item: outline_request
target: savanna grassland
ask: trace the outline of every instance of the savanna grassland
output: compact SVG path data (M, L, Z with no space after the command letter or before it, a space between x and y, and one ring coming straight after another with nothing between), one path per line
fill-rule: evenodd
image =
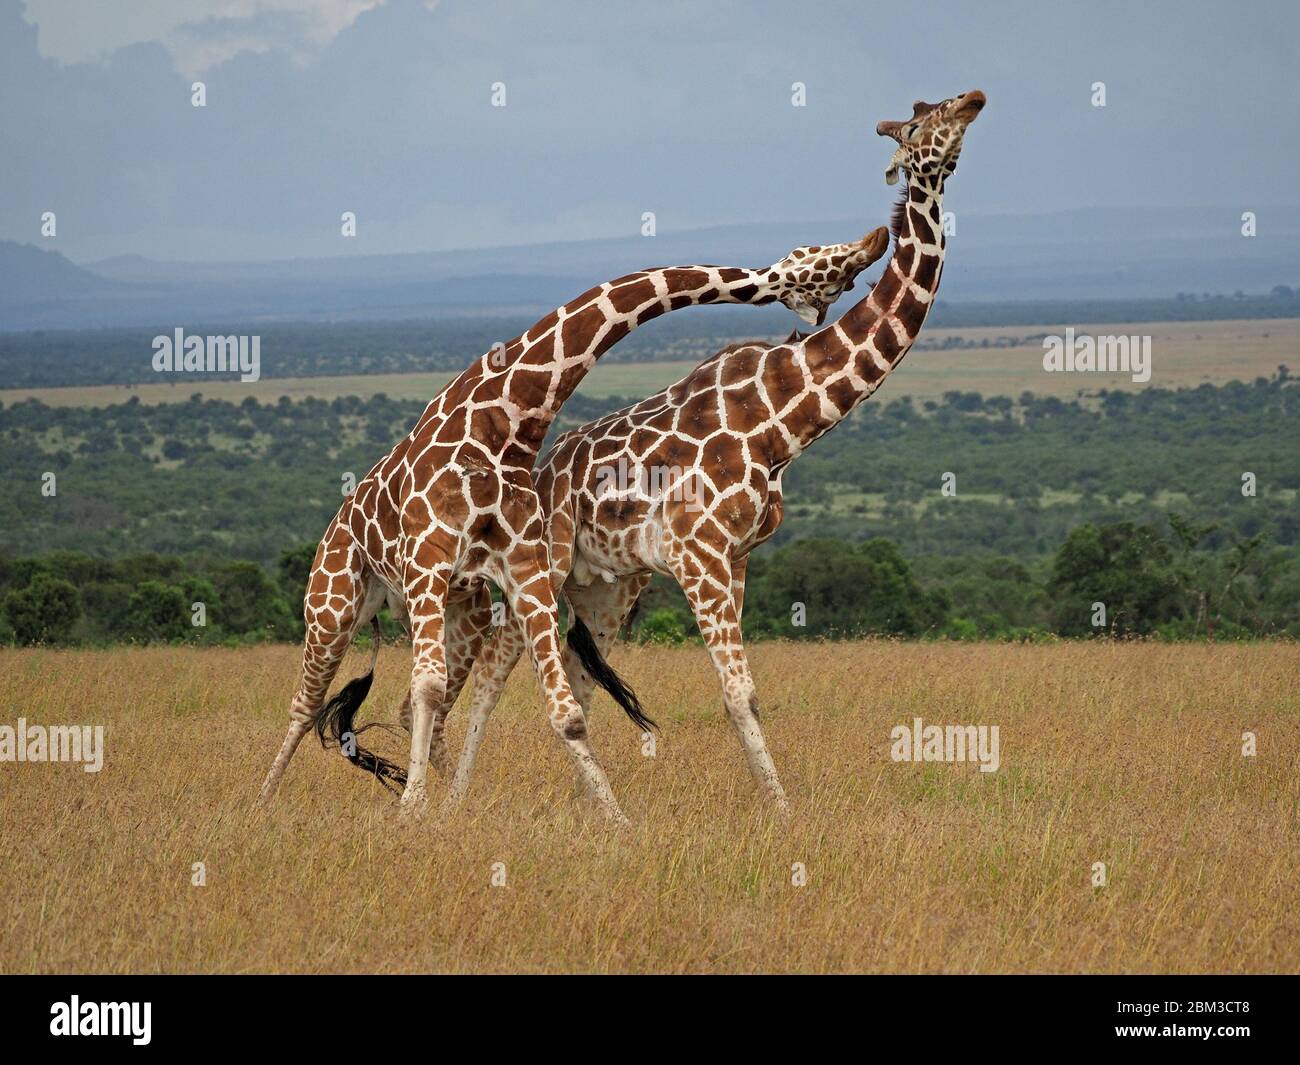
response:
M1017 395L1030 384L1036 393L1064 398L1100 389L1139 391L1145 386L1124 373L1044 374L1042 335L1062 335L1068 324L929 328L888 387L888 398L912 397L915 401L936 400L949 391L970 391L986 395ZM351 395L365 399L381 394L396 400L428 400L458 372L466 353L479 351L492 343L490 339L455 356L454 370L348 373L266 376L252 384L233 379L160 379L157 373L132 383L8 387L0 390L0 404L8 405L34 398L52 407L77 406L96 407L124 403L134 397L144 404L181 403L196 391L208 398L238 403L251 396L263 403L314 398L330 401ZM1152 384L1167 388L1184 388L1271 376L1280 364L1294 364L1300 347L1300 318L1261 318L1233 320L1100 323L1085 327L1093 335L1151 335L1153 353ZM664 356L651 361L629 360L622 344L578 387L578 393L593 399L646 396L679 380L734 337L709 334L682 340ZM147 368L147 358L135 359Z
M1098 642L1033 645L868 642L755 644L752 654L769 742L795 809L789 826L760 809L702 648L621 645L612 656L662 725L654 758L603 694L593 710L593 739L633 827L610 831L582 807L562 747L549 735L530 676L518 670L490 730L466 807L451 819L399 820L394 799L334 753L305 742L272 809L257 810L252 798L282 736L298 658L295 647L0 651L6 723L104 723L107 732L104 770L90 775L74 764L0 764L0 889L5 903L0 972L522 971L527 972L1300 972L1300 646L1287 642L1218 645ZM891 761L890 728L919 716L927 723L999 725L1001 768L985 775L971 765ZM365 715L392 720L407 676L408 650L386 647ZM400 740L373 730L366 737L389 754L401 754ZM449 728L453 758L464 727L463 702ZM1242 732L1255 733L1257 754L1243 757ZM1091 886L1096 862L1106 863L1106 886ZM194 862L205 863L206 885L192 886ZM364 668L360 651L347 659L345 676ZM494 863L504 863L505 886L491 886ZM806 885L791 883L794 863L806 866Z

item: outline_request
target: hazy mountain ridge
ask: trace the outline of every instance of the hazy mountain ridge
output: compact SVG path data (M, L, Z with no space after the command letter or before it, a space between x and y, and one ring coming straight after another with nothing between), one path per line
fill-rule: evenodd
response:
M230 262L164 261L130 254L78 265L56 251L0 241L0 329L69 328L210 320L338 320L541 310L563 303L594 283L651 265L697 262L762 266L798 245L855 239L872 226L859 219L719 226L661 235L392 255L347 254L329 258ZM1267 293L1276 284L1300 285L1300 207L1271 207L1257 212L1258 236L1241 235L1241 212L1226 207L1105 209L1082 208L1040 215L965 215L957 208L942 292L946 301L1166 298L1178 291Z
M89 295L110 295L122 292L122 286L115 280L73 263L57 251L9 241L0 241L0 306L35 304L80 298Z

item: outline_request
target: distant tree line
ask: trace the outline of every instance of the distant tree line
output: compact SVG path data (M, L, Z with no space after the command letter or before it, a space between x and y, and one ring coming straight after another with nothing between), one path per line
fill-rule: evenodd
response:
M907 398L866 403L792 465L784 479L787 514L774 547L811 532L850 542L879 536L904 545L912 558L1005 555L1029 564L1054 551L1073 528L1086 524L1162 524L1171 509L1218 526L1209 539L1215 549L1261 534L1276 546L1300 547L1300 459L1295 446L1298 386L1284 369L1271 379L1176 391L1154 388L1069 400L1025 394L1017 398L956 392L917 405ZM273 570L286 546L318 537L343 499L349 476L357 480L416 421L424 404L379 396L230 403L201 398L154 406L135 401L103 408L50 407L31 400L0 409L0 549L15 555L63 549L112 558L146 553L248 559ZM566 404L552 435L617 408L627 401L574 396ZM941 494L945 472L954 474L955 495Z
M180 323L193 335L259 335L262 377L302 377L461 370L497 342L522 334L548 307L535 312L380 321ZM1174 297L1135 300L938 302L928 321L929 328L1051 326L1122 322L1197 321L1300 317L1300 295L1288 284L1275 285L1270 294L1177 293ZM171 334L178 322L149 327L76 330L40 330L0 333L0 363L6 367L6 387L23 388L157 383L161 378L151 367L153 337ZM615 353L620 361L702 360L730 342L759 336L784 337L797 322L782 308L698 308L651 322L620 343ZM191 387L209 375L187 374L177 390ZM935 342L922 337L921 351ZM968 346L953 339L943 346Z
M748 637L841 638L870 635L958 639L1033 639L1045 637L1156 636L1172 639L1300 637L1300 567L1294 552L1268 547L1259 536L1218 551L1203 547L1213 530L1171 513L1167 530L1127 522L1074 528L1045 566L1031 567L1003 557L948 559L915 567L893 542L880 537L855 544L831 539L802 539L752 556L744 608L744 629ZM302 594L316 545L305 543L283 552L273 573L252 562L194 562L155 554L106 561L71 551L0 561L0 642L49 645L133 643L237 644L300 639ZM675 584L656 579L631 618L628 633L636 639L679 643L697 636L693 619ZM384 629L394 637L402 630L384 614Z
M1300 562L1293 551L1266 547L1261 539L1235 543L1224 551L1203 547L1213 529L1172 516L1168 531L1129 522L1074 528L1052 558L1034 567L999 556L920 560L910 564L895 543L881 538L855 543L829 539L797 540L771 552L757 551L749 564L743 621L746 637L839 638L872 635L958 639L1034 639L1046 637L1155 636L1172 639L1300 637ZM674 642L695 636L690 610L672 582L656 577L639 605L631 631L641 638Z
M774 540L755 553L744 616L752 635L829 636L871 633L1012 638L1043 634L1294 635L1300 543L1300 455L1295 446L1297 384L1283 366L1272 378L1176 391L1103 392L1071 401L1025 393L1015 398L951 391L936 401L868 402L791 466L785 477L786 519ZM316 541L345 492L416 420L424 404L385 398L226 403L194 397L154 407L135 400L104 408L54 408L29 400L0 411L0 641L97 644L123 640L225 642L297 638L301 624L299 599ZM647 637L684 638L694 629L678 592L654 582L634 626ZM576 396L566 404L553 435L623 405L625 400Z

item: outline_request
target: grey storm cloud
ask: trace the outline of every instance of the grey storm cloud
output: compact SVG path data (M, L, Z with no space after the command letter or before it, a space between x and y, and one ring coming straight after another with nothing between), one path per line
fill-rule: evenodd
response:
M830 0L812 7L781 2L658 3L318 0L179 0L169 4L0 0L0 152L7 161L0 238L35 241L42 211L58 212L60 249L77 260L130 252L180 260L338 254L340 213L357 213L357 252L401 252L621 235L636 232L643 211L655 211L661 231L713 224L878 216L887 147L870 132L879 119L906 116L912 101L982 87L991 103L972 134L950 200L955 211L1038 212L1089 206L1256 204L1293 200L1300 148L1295 111L1299 14L1292 3L907 4ZM207 107L189 104L194 79L206 82ZM1092 107L1090 86L1106 83L1107 107ZM491 107L491 85L506 85L507 107ZM807 106L791 106L793 83L806 84Z

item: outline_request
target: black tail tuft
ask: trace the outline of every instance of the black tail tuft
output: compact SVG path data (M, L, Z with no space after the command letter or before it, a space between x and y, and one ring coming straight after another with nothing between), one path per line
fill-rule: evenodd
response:
M645 714L635 693L610 666L601 654L588 628L576 614L571 614L571 621L567 635L567 643L578 657L584 669L618 704L632 721L642 729L657 729L656 723Z
M356 738L373 724L355 730L354 722L361 705L369 693L373 681L374 657L369 668L365 674L350 681L328 702L316 719L315 730L323 747L339 747L353 764L376 777L385 788L396 793L400 790L396 785L404 786L407 779L405 771L398 765L360 746Z

